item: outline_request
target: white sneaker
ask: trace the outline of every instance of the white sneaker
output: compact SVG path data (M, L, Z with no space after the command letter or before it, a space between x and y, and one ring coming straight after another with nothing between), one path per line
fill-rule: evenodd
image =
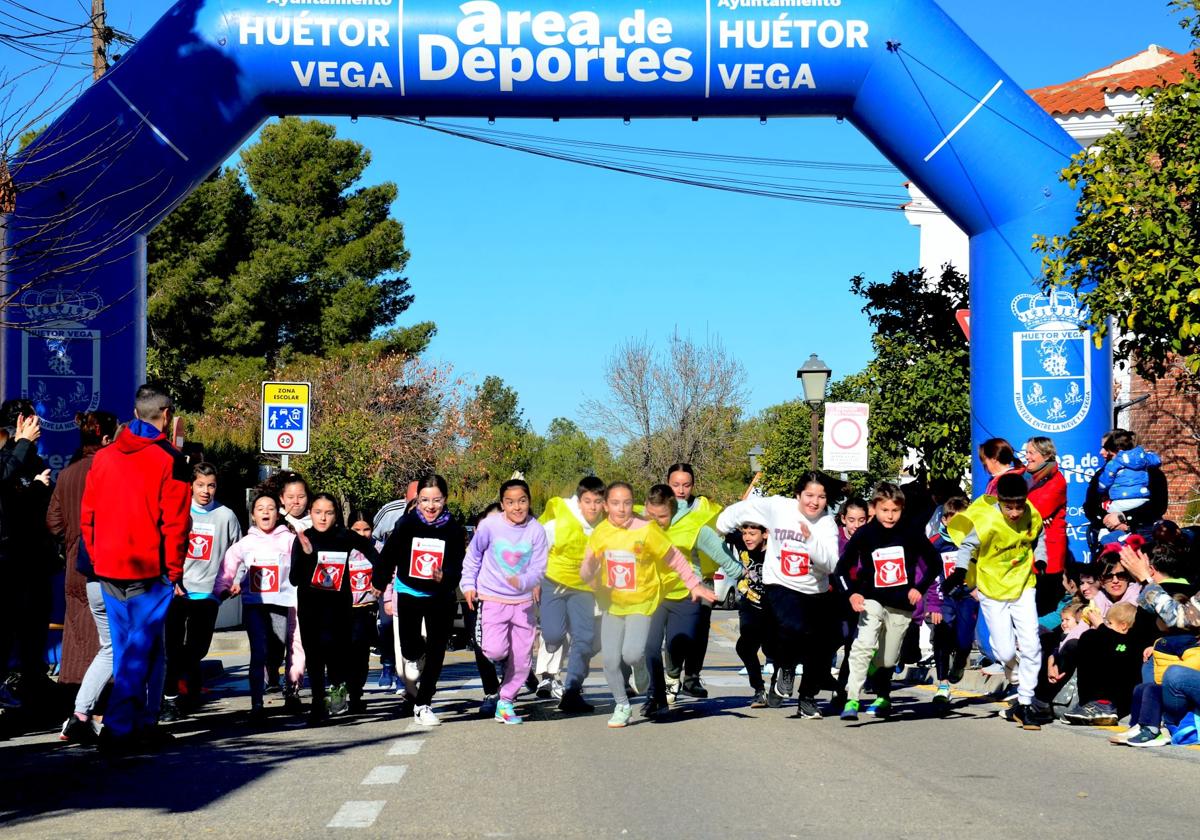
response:
M1141 724L1134 724L1127 730L1112 736L1108 739L1110 744L1121 745L1128 743L1129 739L1141 732L1142 728Z
M680 679L673 679L668 676L665 679L665 684L666 698L669 704L673 704L676 702L680 686Z
M561 700L565 692L564 684L556 678L552 680L551 687L551 696L557 700Z
M773 663L768 661L763 666L761 672L763 676L769 676L773 675L775 671L775 667Z
M432 727L440 725L440 721L429 705L418 706L414 711L414 719L416 723L423 726Z
M414 683L418 682L422 674L424 663L424 656L416 662L405 661L403 668L405 680Z

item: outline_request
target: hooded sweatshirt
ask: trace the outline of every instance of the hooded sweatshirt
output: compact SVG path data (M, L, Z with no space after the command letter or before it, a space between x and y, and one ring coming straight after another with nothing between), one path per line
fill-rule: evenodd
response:
M296 593L289 576L291 564L291 551L295 533L281 523L270 532L264 532L256 525L251 525L246 535L226 550L213 591L218 598L228 591L234 583L240 584L242 604L264 604L287 607L296 607Z
M343 604L348 608L354 605L363 591L363 582L370 589L371 572L363 579L360 563L354 554L360 554L373 566L380 561L372 541L340 525L336 525L323 533L311 527L304 532L312 547L312 553L306 552L299 537L292 545L290 577L292 584L297 590L297 600L308 603Z
M462 573L461 588L463 592L477 592L480 599L512 604L531 602L533 589L541 582L547 568L548 544L543 526L530 515L522 524L513 524L503 513L493 513L480 523L466 552ZM508 577L516 577L516 587L509 581Z
M830 576L837 564L838 527L833 516L826 512L815 520L810 520L801 512L798 501L791 496L752 497L726 508L717 519L717 531L727 533L748 522L765 525L769 531L762 579L766 585L779 585L803 594L821 594L828 591ZM809 537L804 537L804 529L808 529Z
M81 530L85 548L99 578L121 581L145 581L166 575L172 582L181 583L190 527L191 471L181 453L157 429L137 419L119 433L115 442L97 452L86 480L81 507Z
M190 509L192 525L188 540L188 551L184 564L183 587L191 599L213 598L214 585L226 553L242 536L240 524L232 510L214 501L208 505L201 507L193 502Z
M1116 453L1105 465L1099 474L1098 486L1101 491L1107 492L1110 500L1148 499L1151 495L1148 469L1161 467L1161 459L1157 454L1146 450L1140 445L1132 449Z
M836 573L840 583L848 593L861 595L884 606L908 611L915 607L908 600L909 591L915 588L924 595L941 570L942 558L925 535L905 522L900 522L888 529L876 519L858 529L849 541L838 565ZM849 575L851 567L859 570L856 575Z

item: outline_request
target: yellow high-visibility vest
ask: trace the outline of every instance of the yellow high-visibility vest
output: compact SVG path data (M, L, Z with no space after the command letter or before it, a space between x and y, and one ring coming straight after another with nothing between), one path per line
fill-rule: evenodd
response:
M549 551L547 564L546 577L558 584L581 591L591 591L591 587L582 580L579 571L585 556L588 538L579 520L569 508L565 499L558 497L552 497L538 521L544 525L554 521L554 542Z
M982 594L995 600L1010 601L1018 599L1025 590L1035 585L1034 562L1034 546L1043 526L1041 516L1031 503L1026 501L1027 512L1015 523L1010 521L997 506L997 497L985 495L974 501L967 510L955 516L946 527L953 543L960 545L973 529L978 533L981 543L975 562L974 583Z

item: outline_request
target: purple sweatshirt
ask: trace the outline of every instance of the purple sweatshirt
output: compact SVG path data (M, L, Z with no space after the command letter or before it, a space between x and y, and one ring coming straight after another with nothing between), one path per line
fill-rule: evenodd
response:
M468 547L463 563L461 586L462 592L475 591L480 599L513 604L526 603L531 600L534 587L540 584L546 570L548 553L548 542L542 525L530 515L522 525L514 525L501 513L495 513L484 519L479 525ZM518 585L514 587L506 578L515 577Z

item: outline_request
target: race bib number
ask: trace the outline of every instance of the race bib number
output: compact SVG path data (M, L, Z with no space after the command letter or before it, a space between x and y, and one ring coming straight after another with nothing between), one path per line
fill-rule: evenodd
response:
M278 593L280 589L280 563L277 555L261 555L255 557L252 562L249 575L251 592L258 594Z
M903 546L894 546L875 550L872 555L875 572L875 586L881 588L895 587L908 584L908 579Z
M317 556L317 561L311 582L314 587L330 591L339 591L346 572L348 556L347 552L318 551Z
M352 592L356 596L364 595L371 590L373 567L370 561L358 551L353 551L350 556L349 565L350 584Z
M441 572L443 565L445 546L445 540L430 538L414 538L411 545L410 558L409 576L416 579L433 580L436 572Z
M949 578L953 573L956 566L957 552L946 552L941 555L943 566L943 578Z
M636 591L636 557L631 551L605 551L608 588L623 591Z
M189 537L188 544L187 561L193 561L206 562L212 560L215 526L211 523L194 523Z
M791 541L785 541L781 547L780 554L781 574L785 577L802 577L810 574L811 568L811 560L808 551L803 548L802 544Z

